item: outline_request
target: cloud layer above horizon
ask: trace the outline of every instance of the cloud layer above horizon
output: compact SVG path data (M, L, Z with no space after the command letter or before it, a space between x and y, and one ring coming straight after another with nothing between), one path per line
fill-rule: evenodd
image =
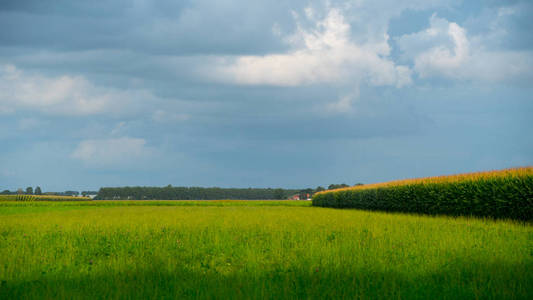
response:
M83 1L58 1L51 3L28 1L3 1L0 5L0 151L0 190L39 185L45 190L94 189L102 186L149 185L247 187L313 187L344 182L349 184L501 168L533 164L533 140L531 136L533 105L533 37L533 4L528 1L390 1L291 1L283 4L270 1L105 1L94 3Z

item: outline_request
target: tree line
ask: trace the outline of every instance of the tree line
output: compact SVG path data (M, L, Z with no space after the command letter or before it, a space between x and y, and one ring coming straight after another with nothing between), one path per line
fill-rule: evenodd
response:
M196 187L176 187L169 185L165 187L142 187L138 186L134 187L104 187L99 190L95 200L215 200L220 199L253 200L286 199L294 195L299 195L300 200L310 197L315 193L326 189L322 187L301 189L263 188L244 188ZM331 184L327 189L332 189L344 187L349 187L345 184Z
M70 196L81 196L98 195L93 199L100 200L155 200L159 199L164 200L210 200L225 199L248 200L286 199L298 195L298 199L306 199L312 197L314 193L326 190L324 187L319 186L315 188L295 189L269 188L228 188L210 187L206 188L202 187L175 187L169 185L165 187L106 187L102 188L98 191L76 191L54 192L43 192L39 186L34 189L28 186L24 191L21 187L17 191L3 190L0 194L9 195L25 194L28 195L47 195ZM328 190L348 187L348 184L329 184ZM358 183L354 185L362 185Z
M0 194L5 195L48 195L69 196L78 196L81 194L82 196L95 195L99 192L95 191L82 191L81 193L78 191L72 191L70 190L62 192L43 192L41 188L38 186L34 189L31 187L27 187L24 191L21 187L15 191L11 191L6 189L1 192L0 193Z
M0 194L7 195L27 194L30 195L42 195L43 193L40 187L38 186L37 186L34 191L33 187L28 187L24 190L21 188L17 189L17 191L3 190Z
M247 200L284 199L290 195L298 193L300 190L289 189L255 188L227 188L211 187L207 188L199 187L174 187L170 185L165 187L106 187L100 189L95 199L100 200L158 200L211 200L224 199Z

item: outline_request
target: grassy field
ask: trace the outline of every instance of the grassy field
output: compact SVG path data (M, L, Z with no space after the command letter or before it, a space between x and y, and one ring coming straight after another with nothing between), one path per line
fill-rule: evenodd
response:
M0 299L42 298L131 299L159 298L270 299L294 298L439 299L533 299L533 225L526 223L465 218L434 217L312 207L304 201L88 201L84 202L0 202Z

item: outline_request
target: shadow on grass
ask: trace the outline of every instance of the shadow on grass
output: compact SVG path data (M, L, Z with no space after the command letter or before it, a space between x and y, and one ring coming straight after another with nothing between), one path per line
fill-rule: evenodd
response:
M238 274L222 274L210 269L204 269L196 272L177 267L171 272L156 268L141 270L128 270L117 273L97 274L80 278L42 277L32 281L9 282L5 281L0 282L0 299L167 299L343 299L476 299L533 299L533 263L512 265L506 264L486 264L452 260L440 269L422 275L400 274L393 272L373 271L372 268L349 271L345 270L299 269L281 269L269 272L247 272L243 270Z

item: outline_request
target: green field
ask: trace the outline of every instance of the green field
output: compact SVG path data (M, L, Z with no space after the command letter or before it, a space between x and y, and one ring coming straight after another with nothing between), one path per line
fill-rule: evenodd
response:
M131 299L161 298L270 299L295 298L440 299L533 299L533 226L529 223L468 218L434 217L312 207L305 201L89 201L85 202L0 202L0 299L42 298Z

